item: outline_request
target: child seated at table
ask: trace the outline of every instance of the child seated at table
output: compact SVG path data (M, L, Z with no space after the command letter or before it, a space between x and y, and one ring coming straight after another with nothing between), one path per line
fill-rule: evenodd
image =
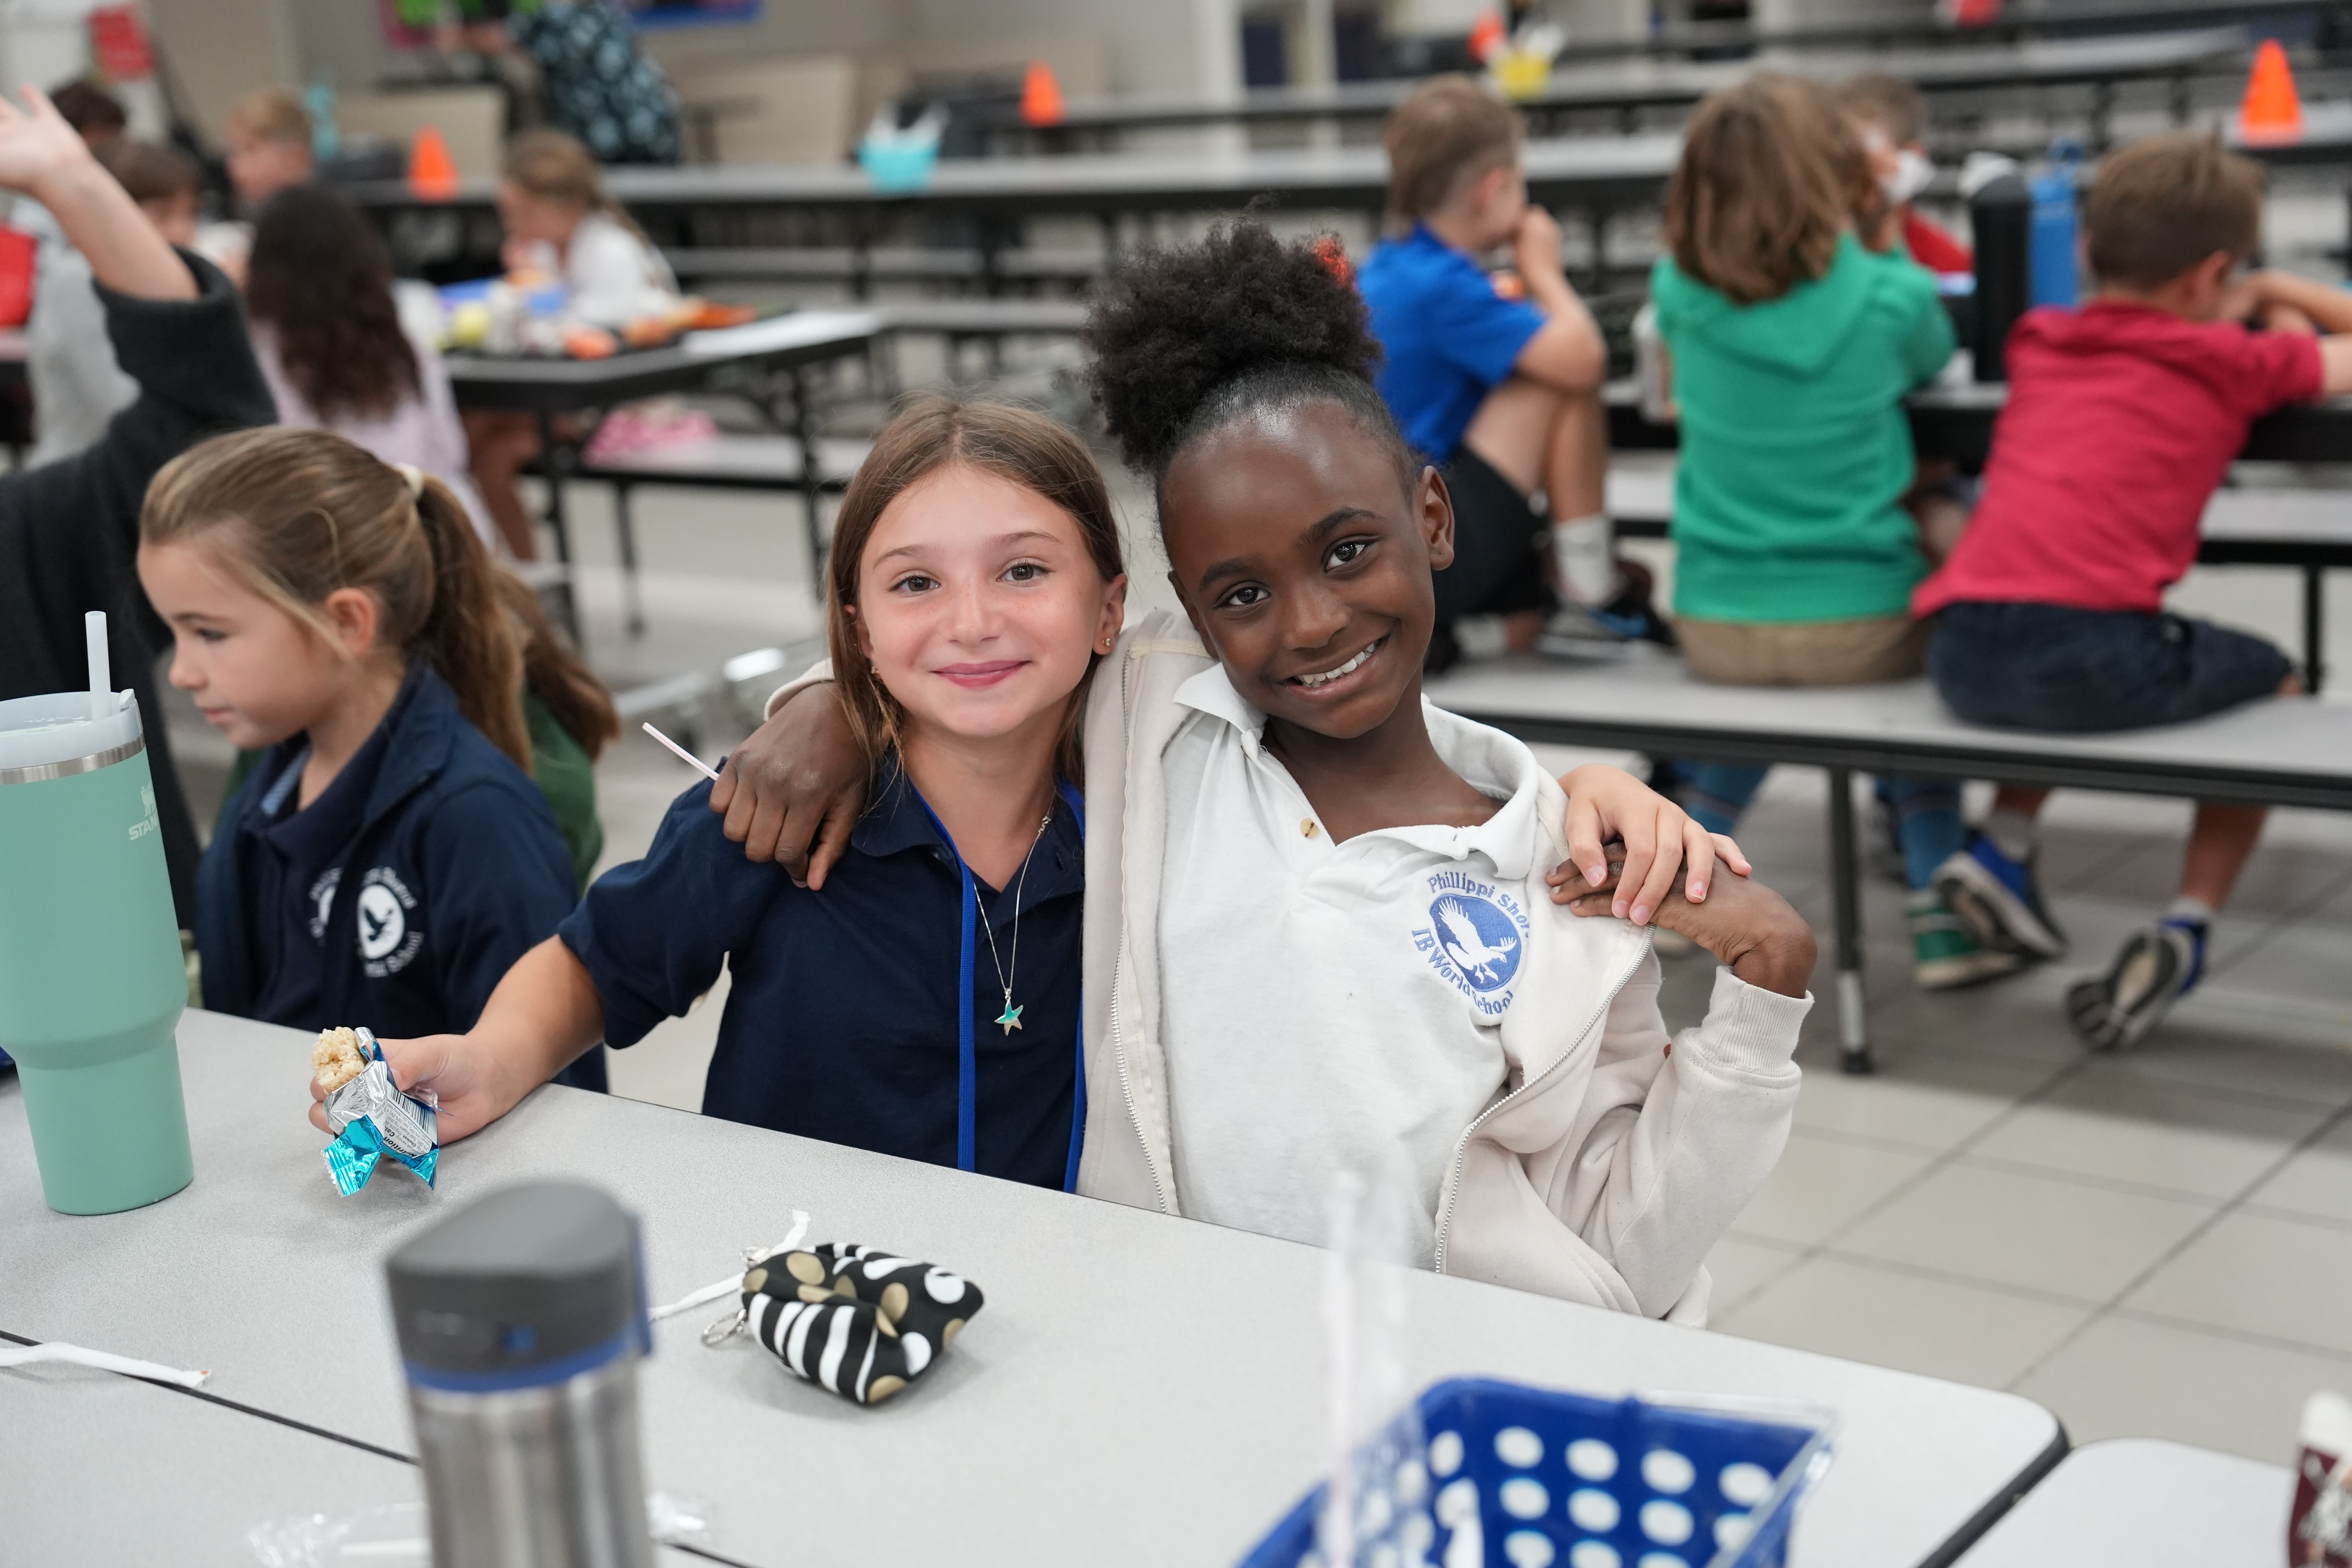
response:
M330 432L271 427L213 438L166 466L150 489L140 525L139 579L175 641L168 677L236 746L268 752L228 803L199 869L197 933L205 1005L216 1010L311 1031L354 1022L400 1035L467 1027L512 961L551 932L574 902L573 879L554 819L530 776L520 638L500 601L496 571L454 494L418 469L397 469Z
M1629 1312L1703 1321L1708 1288L1702 1259L1777 1162L1798 1090L1793 1051L1814 954L1811 932L1776 894L1738 874L1667 893L1654 917L1723 959L1706 1020L1670 1042L1658 1009L1659 967L1639 926L1613 920L1612 878L1596 836L1523 743L1424 703L1422 658L1436 618L1433 577L1452 559L1453 516L1444 477L1417 461L1373 387L1364 309L1317 245L1284 245L1261 226L1243 225L1117 278L1087 329L1097 399L1129 462L1153 478L1173 583L1191 626L1160 611L1129 630L1087 713L1089 1056L1100 1068L1079 1185L1086 1194L1319 1245L1334 1180L1351 1170L1391 1187L1419 1265ZM824 771L839 704L809 699L782 710L812 721L802 759ZM1656 798L1613 769L1581 779L1614 819Z
M445 365L435 344L402 322L394 298L389 254L377 230L350 201L327 185L301 185L278 193L261 211L248 259L246 289L256 352L286 426L333 429L388 463L411 463L443 482L458 497L486 546L495 546L499 533L470 479L466 441Z
M1861 140L1881 202L1864 240L1871 249L1885 252L1897 245L1914 260L1937 274L1973 274L1971 248L1919 212L1914 204L1934 177L1925 144L1926 104L1917 89L1905 79L1882 72L1864 72L1844 79L1836 89L1838 107Z
M1673 514L1677 631L1690 671L1701 679L1736 684L1840 685L1899 679L1918 674L1927 635L1908 616L1909 595L1928 572L1918 521L1903 502L1918 477L1904 395L1941 371L1954 350L1954 333L1932 278L1899 253L1871 250L1854 230L1878 200L1862 150L1825 88L1788 76L1766 73L1708 96L1693 116L1667 195L1664 227L1668 250L1652 274L1658 328L1669 352L1682 436ZM1933 891L1934 873L1966 838L1955 784L1882 777L1879 794L1893 806L1908 887L1915 980L1927 990L1962 985L2015 970L2019 959L1979 943ZM1761 765L1681 763L1687 809L1710 828L1727 833L1767 773Z
M1998 420L1980 503L1949 563L1919 588L1912 605L1934 633L1927 661L1939 695L1963 720L2055 733L2183 723L2299 686L2284 654L2260 637L2165 612L2162 595L2196 560L2202 513L2259 416L2284 405L2352 389L2352 297L2342 290L2272 270L2236 275L2260 242L2262 171L2210 135L2183 132L2147 138L2103 159L2083 206L2085 249L2097 289L2082 309L2038 308L2020 320L2008 343L2009 398ZM2069 990L2068 1018L2088 1045L2110 1049L2139 1040L2203 974L2210 924L2253 847L2266 815L2260 807L2200 803L2177 899L2156 921L2129 936L2107 972ZM2038 959L2067 951L2034 877L2035 817L2048 792L2004 788L1983 827L1937 871L1937 884L1988 942Z
M507 150L495 196L506 236L503 256L510 274L536 274L562 284L567 291L567 314L616 331L641 317L660 313L677 302L677 287L667 263L618 203L604 191L599 166L583 143L558 130L540 129L517 136ZM463 416L476 483L512 554L520 561L536 559L536 533L515 485L520 473L541 451L536 418L523 411L475 409Z
M1084 816L1076 791L1078 709L1120 623L1126 584L1116 515L1085 444L1034 410L940 395L919 399L886 426L844 498L829 563L828 637L855 718L860 810L851 851L819 893L740 854L698 783L674 802L645 858L606 872L554 936L514 963L469 1031L384 1041L398 1082L436 1092L445 1142L485 1126L600 1039L625 1048L696 1003L727 969L732 981L702 1100L705 1114L1048 1187L1075 1184L1086 1101L1078 1081Z
M1560 595L1600 615L1614 631L1671 639L1649 609L1647 573L1615 558L1603 496L1608 439L1600 392L1608 357L1599 328L1562 271L1560 229L1549 212L1529 203L1520 163L1522 119L1468 77L1442 77L1419 87L1389 118L1384 139L1391 164L1390 218L1402 234L1374 247L1358 279L1384 355L1377 385L1412 447L1444 471L1458 525L1454 562L1436 576L1437 626L1432 641L1433 668L1457 658L1454 624L1465 615L1503 615L1511 647L1530 647ZM1517 280L1489 279L1481 258L1509 247Z
M278 193L310 183L315 172L314 129L311 118L299 95L286 88L266 88L249 94L232 107L223 124L226 171L244 216L257 220L264 205Z

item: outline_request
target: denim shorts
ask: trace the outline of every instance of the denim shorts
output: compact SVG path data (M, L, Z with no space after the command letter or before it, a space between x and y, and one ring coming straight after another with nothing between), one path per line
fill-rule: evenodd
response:
M2294 668L2283 651L2259 637L2168 614L2092 610L2041 604L1963 602L1941 610L1927 658L1927 669L1943 701L1964 721L1990 726L2056 732L2117 731L2191 721L2273 693Z

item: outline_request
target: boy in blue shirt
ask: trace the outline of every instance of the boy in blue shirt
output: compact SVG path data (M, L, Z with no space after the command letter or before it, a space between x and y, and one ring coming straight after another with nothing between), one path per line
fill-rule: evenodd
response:
M1502 614L1513 649L1529 647L1560 596L1601 616L1615 633L1669 637L1649 608L1645 574L1615 559L1603 500L1608 434L1601 395L1607 354L1600 330L1561 270L1559 228L1549 213L1529 204L1520 163L1521 118L1467 77L1437 78L1412 93L1391 115L1386 131L1392 224L1403 233L1377 246L1360 268L1360 286L1385 357L1376 383L1409 442L1444 472L1456 519L1454 563L1435 574L1438 621L1429 664L1441 668L1456 656L1451 625L1464 615ZM1501 292L1477 258L1509 245L1525 299Z

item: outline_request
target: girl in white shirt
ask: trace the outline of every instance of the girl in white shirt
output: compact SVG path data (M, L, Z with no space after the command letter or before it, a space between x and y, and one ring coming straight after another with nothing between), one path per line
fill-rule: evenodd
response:
M1090 1096L1079 1192L1315 1244L1323 1240L1331 1180L1349 1169L1390 1175L1413 1217L1411 1245L1423 1266L1623 1311L1704 1322L1709 1287L1702 1261L1778 1162L1800 1081L1792 1060L1815 952L1811 931L1782 899L1738 874L1667 895L1654 915L1723 961L1706 1020L1670 1040L1658 1008L1660 971L1640 922L1606 920L1616 896L1588 821L1571 830L1570 803L1519 741L1425 704L1421 666L1435 619L1432 574L1452 558L1453 513L1442 477L1412 458L1372 386L1364 306L1327 257L1244 224L1194 248L1151 257L1117 280L1088 324L1095 388L1111 436L1156 482L1163 537L1186 619L1158 613L1128 628L1087 710L1086 1049ZM1647 795L1622 776L1571 781L1611 795L1616 820Z
M259 214L247 266L247 298L256 354L286 426L332 430L393 465L408 465L442 480L458 496L478 537L494 548L499 535L469 478L467 447L445 368L434 346L403 327L393 295L389 258L375 229L347 200L322 185L291 185L272 197Z
M560 279L567 290L567 315L614 331L643 317L666 313L678 303L677 284L666 261L617 203L604 192L596 160L579 141L559 131L541 129L522 133L509 145L495 195L507 238L503 256L509 272L541 272ZM536 558L535 530L516 489L516 478L541 451L537 422L530 414L510 410L469 410L464 415L475 480L512 553L523 561Z

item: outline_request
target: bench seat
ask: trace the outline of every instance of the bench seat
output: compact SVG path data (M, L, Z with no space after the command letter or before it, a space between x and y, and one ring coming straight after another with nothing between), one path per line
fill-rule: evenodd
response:
M1584 661L1519 658L1462 666L1425 683L1425 695L1439 706L1530 741L1626 749L1654 756L1818 765L1830 773L1829 821L1841 1044L1848 1071L1869 1070L1869 1041L1863 1001L1859 866L1851 784L1854 772L1995 780L2029 786L2077 787L2251 804L2352 810L2352 709L2315 698L2270 699L2188 725L2096 735L2029 733L1967 725L1947 711L1925 679L1850 688L1754 688L1711 685L1692 679L1679 659L1640 644L1614 647Z

